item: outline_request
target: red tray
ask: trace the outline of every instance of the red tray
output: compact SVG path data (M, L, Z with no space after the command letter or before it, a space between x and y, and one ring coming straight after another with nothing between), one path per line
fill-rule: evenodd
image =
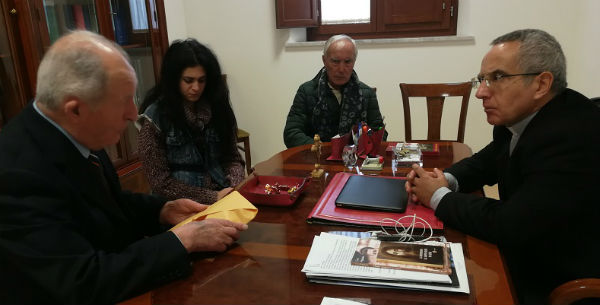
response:
M297 177L275 176L255 176L251 179L239 189L240 194L252 203L259 205L288 206L293 204L309 182L309 178ZM279 194L265 194L265 184L273 185L276 183L282 185L286 185L290 186L299 185L298 189L294 193L290 194L283 192Z

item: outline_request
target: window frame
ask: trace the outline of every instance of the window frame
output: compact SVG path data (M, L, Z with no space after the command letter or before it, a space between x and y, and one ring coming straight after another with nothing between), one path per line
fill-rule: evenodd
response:
M277 22L277 28L306 27L307 41L319 41L326 40L331 36L337 34L346 34L356 39L398 38L439 36L456 36L457 31L458 5L459 0L419 0L371 0L371 22L367 24L322 25L320 19L321 13L320 0L276 0ZM394 9L398 12L398 6L403 6L420 14L411 17L394 14ZM297 16L292 22L286 22L282 16ZM285 4L289 4L285 2L293 2L293 7ZM431 6L429 11L425 11L427 6ZM435 9L438 6L442 7L439 11Z

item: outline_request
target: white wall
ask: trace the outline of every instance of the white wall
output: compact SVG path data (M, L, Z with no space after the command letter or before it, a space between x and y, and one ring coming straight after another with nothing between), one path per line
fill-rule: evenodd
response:
M168 36L171 41L175 39L188 37L185 18L184 1L182 0L167 0L169 1L164 1L167 24Z
M359 45L359 55L355 68L361 80L376 88L382 113L386 118L389 140L404 140L403 114L398 83L455 82L468 80L478 73L481 59L488 49L490 41L500 35L519 28L541 28L554 35L561 43L567 56L569 86L589 96L600 96L597 73L600 68L597 56L600 52L600 21L597 17L600 7L600 1L590 0L563 1L559 0L460 0L459 11L458 35L474 35L476 43L433 43L402 45ZM250 132L252 157L255 164L284 149L282 133L288 111L298 86L305 81L312 79L322 65L320 47L284 48L291 30L275 28L275 0L254 0L250 1L232 0L207 1L187 0L169 0L165 2L169 40L193 37L210 46L217 55L228 78L234 110L240 127ZM487 124L480 101L472 97L467 118L465 141L476 152L491 140L491 126ZM425 134L424 128L416 131ZM449 121L458 120L450 116Z

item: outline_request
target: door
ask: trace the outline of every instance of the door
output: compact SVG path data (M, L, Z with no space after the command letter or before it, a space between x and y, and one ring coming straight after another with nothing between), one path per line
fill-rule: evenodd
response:
M138 81L138 85L134 99L135 103L139 108L147 91L155 85L157 72L155 70L154 58L162 59L162 53L154 57L152 30L154 26L154 21L151 12L155 9L153 1L137 0L110 0L110 10L112 17L112 30L115 42L121 46L127 53L130 57L131 63L136 72ZM114 149L108 149L109 154L117 167L138 160L137 137L137 130L132 121L125 131L120 141Z
M33 97L35 85L35 73L39 60L36 56L36 48L32 46L32 41L27 33L31 22L28 3L21 2L17 2L13 0L0 1L0 129L9 120L18 114ZM28 61L24 60L28 57Z

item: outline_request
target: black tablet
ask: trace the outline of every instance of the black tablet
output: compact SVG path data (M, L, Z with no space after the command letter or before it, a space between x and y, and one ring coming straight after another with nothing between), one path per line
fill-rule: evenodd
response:
M405 180L389 177L376 176L378 177L359 175L353 175L347 181L336 200L336 206L347 208L351 208L372 210L376 210L401 213L405 211L407 206L408 196L405 189Z

